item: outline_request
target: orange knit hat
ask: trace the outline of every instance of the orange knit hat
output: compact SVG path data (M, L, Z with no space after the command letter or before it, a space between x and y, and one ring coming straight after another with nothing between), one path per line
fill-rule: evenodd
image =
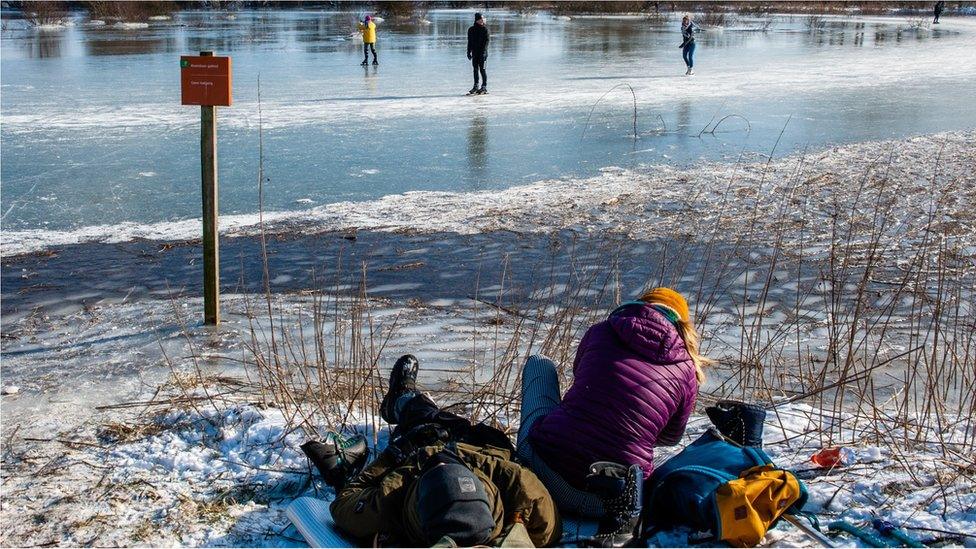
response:
M670 309L675 312L680 319L686 322L690 322L690 315L688 303L681 294L672 289L664 287L658 287L642 295L640 299L647 303L661 305Z

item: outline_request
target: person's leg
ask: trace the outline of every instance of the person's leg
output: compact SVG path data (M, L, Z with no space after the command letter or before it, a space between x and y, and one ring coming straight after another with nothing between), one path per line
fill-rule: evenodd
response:
M479 64L479 68L481 76L482 82L482 88L487 88L487 76L485 66L485 59L482 57Z
M373 57L373 61L374 63L378 63L376 50L375 47L375 43L370 43L369 46Z
M682 47L682 57L687 69L689 67L688 54L688 46L686 45Z
M693 69L694 65L694 55L696 47L695 41L688 45L689 52L688 50L688 65L689 69Z
M559 405L561 400L558 377L556 371L556 367L553 361L543 355L533 355L528 358L523 368L522 377L520 424L517 441L519 446L528 440L529 431L536 421L547 415Z
M364 42L363 46L364 56L364 60L363 62L364 64L368 62L369 50L368 52L369 46L369 44Z
M551 469L540 456L535 453L529 441L529 432L534 424L557 408L561 401L555 365L550 359L540 355L533 355L527 360L522 373L522 403L517 444L517 455L536 475L548 489L559 509L565 513L590 518L598 518L603 516L604 512L602 501L595 495L577 489L571 486L556 472Z
M473 75L474 83L473 87L478 89L479 83L479 76L478 59L475 55L472 59Z
M471 424L468 420L456 414L442 410L425 394L418 392L410 392L402 395L395 405L397 425L397 430L406 431L418 425L426 423L435 423L450 431L463 430L470 428Z

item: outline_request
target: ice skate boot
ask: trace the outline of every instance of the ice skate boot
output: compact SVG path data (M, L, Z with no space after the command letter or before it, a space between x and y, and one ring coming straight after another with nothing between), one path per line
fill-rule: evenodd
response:
M319 472L325 482L338 490L347 482L361 471L367 460L369 452L365 437L361 435L345 438L335 432L329 432L324 441L308 441L300 447Z
M599 523L597 534L584 545L593 547L625 547L632 543L638 530L642 508L643 488L643 475L641 467L637 465L625 466L611 462L595 462L590 467L590 473L586 478L586 489L603 499L605 514Z
M389 388L381 403L380 411L382 419L391 424L399 423L398 419L397 402L405 393L416 393L416 380L420 362L412 355L408 354L399 358L395 364L390 375Z

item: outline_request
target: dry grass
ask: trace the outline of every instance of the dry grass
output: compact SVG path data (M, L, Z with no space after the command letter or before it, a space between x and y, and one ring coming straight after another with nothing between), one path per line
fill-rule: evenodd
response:
M126 0L120 1L102 0L83 2L91 19L114 20L129 22L137 22L146 21L149 17L159 15L169 15L179 10L178 3L171 1L140 1Z
M25 1L20 4L23 14L25 20L32 26L53 25L63 24L68 18L67 6L63 2L53 1L33 0L35 1Z
M976 409L976 337L969 297L974 287L974 268L959 248L958 228L940 217L938 205L957 191L932 183L932 208L923 225L910 228L921 239L907 255L898 244L905 236L886 173L891 167L880 161L835 205L827 226L806 226L794 218L796 203L813 181L823 181L829 174L804 174L801 169L776 185L783 194L775 212L757 206L747 220L717 217L661 244L656 253L661 267L643 286L673 285L690 295L709 350L710 326L734 330L738 338L734 354L719 356L722 365L710 375L715 381L702 393L702 403L729 396L775 405L803 400L835 418L819 432L824 444L846 442L850 432L860 433L861 439L903 450L917 444L943 444L947 452L966 452L976 448L976 431L969 429L965 440L946 441L931 437L972 417ZM604 235L598 238L552 239L550 271L540 270L528 282L505 265L499 280L474 279L467 313L471 318L469 366L446 376L441 390L476 419L503 424L517 416L520 365L529 354L542 353L554 358L568 382L576 345L586 328L639 288L620 288L619 242ZM313 433L320 426L339 431L360 413L374 418L385 388L379 358L412 351L388 348L398 328L398 317L377 323L375 311L392 305L369 296L369 268L364 263L358 271L341 274L318 288L309 306L290 324L269 288L260 305L253 302L247 356L242 357L266 404L280 407L297 428ZM478 292L484 283L504 289L486 300ZM730 309L734 318L717 324L709 317ZM813 246L815 233L827 234L825 250ZM823 333L812 348L805 334L814 329ZM729 194L724 201L749 201L753 198ZM783 287L790 287L791 302L783 302ZM702 207L689 198L689 211ZM722 203L708 206L721 212ZM767 226L781 227L770 235Z

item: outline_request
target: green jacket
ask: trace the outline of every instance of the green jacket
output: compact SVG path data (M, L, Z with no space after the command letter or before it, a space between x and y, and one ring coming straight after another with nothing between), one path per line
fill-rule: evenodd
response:
M341 490L330 508L336 525L354 538L371 542L378 535L389 540L387 544L419 547L425 544L417 510L417 484L420 468L415 458L398 465L392 453L384 451L359 475ZM509 451L489 446L481 447L457 442L457 454L484 484L497 525L492 535L494 545L510 544L522 529L512 526L521 523L534 546L552 546L559 542L562 534L561 518L548 491L534 473L513 461ZM443 445L422 447L417 452L425 458L443 449Z

